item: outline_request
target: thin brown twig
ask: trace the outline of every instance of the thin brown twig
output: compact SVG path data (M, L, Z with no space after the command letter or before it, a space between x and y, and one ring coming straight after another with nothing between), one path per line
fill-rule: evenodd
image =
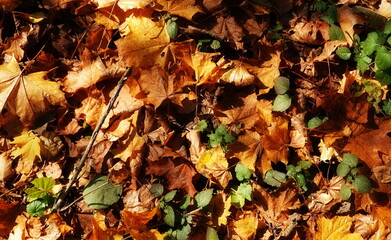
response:
M53 206L52 211L58 211L62 206L65 201L65 199L69 193L71 188L76 181L81 171L84 166L88 156L92 148L98 134L98 133L102 126L110 111L118 97L121 90L131 72L131 68L127 68L118 83L116 88L117 88L113 96L110 100L106 109L106 110L100 118L99 122L93 132L90 140L87 147L78 163L77 167L74 169L73 174L67 185L65 189L56 200Z

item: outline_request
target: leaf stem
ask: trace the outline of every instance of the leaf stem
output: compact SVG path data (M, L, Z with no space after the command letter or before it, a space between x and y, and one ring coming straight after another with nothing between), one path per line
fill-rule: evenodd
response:
M105 112L101 117L99 122L93 132L87 147L73 172L73 174L68 183L65 189L59 196L56 200L53 206L52 211L57 211L61 208L64 203L65 199L69 193L71 188L78 178L78 176L84 166L87 159L88 155L92 149L94 143L98 134L98 133L102 126L110 111L118 97L121 90L131 72L131 68L127 68L126 70L117 84L116 90L109 102Z

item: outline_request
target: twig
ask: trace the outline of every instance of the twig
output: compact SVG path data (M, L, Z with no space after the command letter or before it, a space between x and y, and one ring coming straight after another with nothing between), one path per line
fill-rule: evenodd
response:
M74 169L73 174L67 185L65 189L56 200L53 206L52 211L56 211L60 209L64 203L65 199L69 193L71 188L76 181L81 171L84 166L88 156L92 148L98 134L98 133L102 126L110 111L119 95L120 92L124 84L131 72L131 68L127 68L125 72L122 76L117 85L117 89L112 97L109 102L106 110L101 117L99 122L93 132L91 138L87 147L78 163L77 167Z

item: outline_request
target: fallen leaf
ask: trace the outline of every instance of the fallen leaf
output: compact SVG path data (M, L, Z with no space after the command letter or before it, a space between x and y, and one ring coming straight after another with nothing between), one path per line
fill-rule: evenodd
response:
M253 239L254 234L255 235L258 228L258 217L256 213L248 211L249 212L244 212L242 216L239 220L234 221L233 226L233 230L240 238L241 239Z
M196 0L156 0L156 4L155 8L162 11L166 11L171 14L183 17L189 20L191 20L193 16L197 13L201 13L203 12L201 8L199 6L195 5Z
M224 189L227 187L228 183L232 178L232 176L228 168L228 163L222 148L219 145L218 147L208 150L203 153L200 158L196 164L196 168L198 172L208 178L213 182L216 183Z
M125 37L115 41L118 49L119 56L126 61L128 67L143 66L153 65L154 61L158 59L162 50L170 43L170 39L166 32L162 21L158 22L155 22L148 18L144 17L140 17L130 16L126 21L128 32Z
M0 237L2 237L6 238L17 223L15 221L18 215L21 213L22 209L20 205L20 202L7 203L2 200L0 200L0 217L1 215L0 222Z
M231 197L228 195L222 192L221 192L213 196L213 197L210 203L211 213L213 224L217 226L226 225L227 225L228 217L229 217L231 213L230 209L231 205Z
M15 144L17 148L12 151L11 155L15 158L21 156L20 162L23 163L23 167L19 173L26 173L30 172L34 164L35 158L42 160L41 154L42 142L37 134L36 134L31 131L25 131L19 136L15 137L11 144Z
M221 38L226 40L230 42L236 50L243 49L244 46L242 40L243 35L244 37L244 32L241 26L236 22L235 18L230 16L224 17L225 16L221 16L217 18L217 24L210 30Z
M386 0L382 0L378 9L377 8L377 13L387 18L391 18L391 3Z
M353 39L355 32L355 28L354 30L355 25L362 25L366 23L367 21L360 14L356 13L353 9L348 6L350 5L345 5L337 9L339 22L342 31L349 46L353 46L352 45L354 41Z
M318 229L316 232L316 239L323 240L359 240L363 239L359 233L351 233L350 230L353 220L353 218L348 216L336 216L330 219L324 217L318 218L317 225Z
M60 91L60 87L58 83L46 80L46 72L37 72L24 75L20 69L18 63L15 58L12 58L10 62L0 65L0 110L3 111L6 109L14 115L18 116L23 124L26 126L34 126L38 121L48 117L48 115L55 105L60 106L65 106L65 100L64 93Z
M11 177L14 173L14 171L12 167L12 161L10 157L11 152L9 151L7 152L2 152L0 155L0 181L4 181Z
M329 24L323 20L317 19L306 20L304 17L297 17L290 21L290 25L293 26L291 30L293 33L289 35L290 39L297 42L317 45L322 44L329 39Z

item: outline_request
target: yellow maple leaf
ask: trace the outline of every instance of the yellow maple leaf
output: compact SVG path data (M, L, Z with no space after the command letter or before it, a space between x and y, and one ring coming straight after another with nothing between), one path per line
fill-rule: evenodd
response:
M253 213L249 213L251 214L246 214L242 219L235 221L233 225L233 229L240 238L241 239L250 239L256 232L258 228L258 220L257 216Z
M229 180L231 180L232 176L228 169L228 163L222 148L219 145L218 147L208 150L203 153L200 158L196 164L196 168L198 172L208 178L212 181L220 185L224 188L228 185Z
M317 222L318 230L316 233L316 239L321 240L364 240L359 233L351 233L350 230L352 224L353 218L348 216L337 216L330 219L324 218L326 217L319 218Z
M11 144L15 144L17 148L13 150L12 151L11 155L15 158L19 156L21 156L21 162L23 162L24 163L23 168L21 173L28 173L31 169L36 158L42 159L41 156L41 150L42 144L41 140L38 135L37 135L31 131L27 132L28 131L24 131L20 136L15 137Z
M38 122L41 118L45 118L50 111L53 105L64 106L66 101L58 83L46 80L46 72L37 72L26 75L23 75L16 60L13 56L10 62L0 65L0 111L6 109L14 115L19 117L21 122L26 126L32 126Z
M127 30L125 30L126 36L116 41L115 44L117 45L119 56L125 60L128 67L153 65L153 64L160 56L161 51L170 43L170 39L165 29L163 20L156 22L152 21L150 18L142 17L136 17L132 15L126 19Z
M194 15L199 12L201 13L203 12L201 8L200 7L195 5L195 0L157 0L156 4L158 5L154 8L156 8L163 11L167 11L169 13L173 15L177 15L185 18L189 20L191 20Z

